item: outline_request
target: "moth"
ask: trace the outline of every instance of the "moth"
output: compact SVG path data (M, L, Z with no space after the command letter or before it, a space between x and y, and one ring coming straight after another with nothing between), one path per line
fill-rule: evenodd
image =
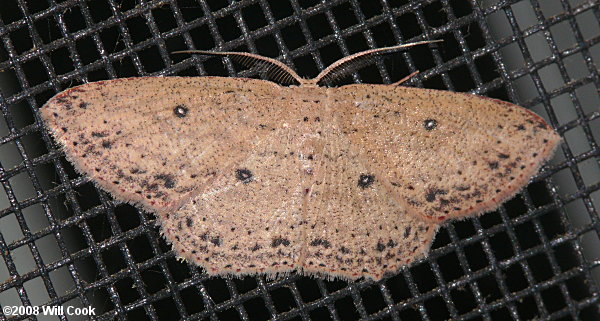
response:
M514 104L469 94L389 85L359 84L331 87L323 86L376 57L414 44L365 51L337 61L313 79L303 79L281 61L243 52L195 52L226 56L245 65L261 68L267 76L289 86L258 79L215 77L139 77L94 82L68 89L51 98L39 111L44 122L74 167L115 198L156 214L163 234L179 257L203 267L210 275L284 274L296 271L303 274L352 280L363 277L377 280L426 255L438 228L444 222L489 212L517 193L552 155L561 138L540 116Z

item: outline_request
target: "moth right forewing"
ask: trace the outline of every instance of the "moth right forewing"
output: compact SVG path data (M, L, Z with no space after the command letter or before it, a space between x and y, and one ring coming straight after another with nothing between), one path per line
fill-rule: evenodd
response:
M538 116L517 106L471 95L431 90L375 85L354 85L339 88L339 108L336 114L343 130L376 170L382 175L389 190L410 213L431 221L442 221L446 219L468 216L491 210L516 193L529 179L552 153L559 138Z

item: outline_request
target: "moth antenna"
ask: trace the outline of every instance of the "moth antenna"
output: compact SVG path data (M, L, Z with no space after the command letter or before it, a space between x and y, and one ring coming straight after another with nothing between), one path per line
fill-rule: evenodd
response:
M320 85L334 81L343 77L359 69L372 63L377 56L390 53L409 47L417 45L439 42L443 40L429 40L423 41L382 48L374 49L364 51L345 57L331 64L316 77L311 81Z
M389 85L392 86L398 86L407 81L419 73L419 71L415 71L400 80Z
M198 50L186 50L184 51L177 51L172 53L182 53L199 54L213 56L225 56L230 58L234 61L252 69L256 69L260 72L264 73L268 78L276 82L287 85L299 85L307 82L299 76L289 67L283 63L277 60L255 54L242 52L222 52Z

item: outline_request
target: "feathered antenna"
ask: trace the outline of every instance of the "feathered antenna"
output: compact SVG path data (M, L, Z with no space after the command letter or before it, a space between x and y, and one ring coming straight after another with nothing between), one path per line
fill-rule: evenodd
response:
M225 56L230 58L234 61L243 65L249 68L257 70L271 80L286 85L300 85L305 83L306 81L299 76L289 67L283 63L277 60L255 54L242 52L221 52L198 50L186 50L184 51L177 51L173 53L181 53L198 54L214 56Z
M388 47L368 50L357 53L343 58L333 63L325 69L316 77L311 80L314 83L321 85L324 83L329 83L339 79L363 67L373 63L375 58L380 55L391 53L408 47L424 44L434 43L444 41L442 40L428 40Z

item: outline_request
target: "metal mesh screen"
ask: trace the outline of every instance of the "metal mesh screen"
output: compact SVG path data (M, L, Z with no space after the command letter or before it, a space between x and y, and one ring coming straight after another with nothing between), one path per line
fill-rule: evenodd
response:
M599 137L600 75L600 3L596 0L364 0L311 1L289 0L222 1L194 0L79 1L75 0L3 0L0 6L0 180L0 305L5 306L95 306L95 319L168 320L176 319L313 320L444 320L449 319L488 320L572 319L598 320L600 247L598 206L600 201ZM355 73L348 82L390 83L417 69L421 72L406 85L471 92L514 102L538 112L565 138L553 161L528 187L494 213L445 225L438 234L429 257L379 282L357 282L327 281L296 276L273 280L251 277L241 279L209 278L200 269L178 262L159 234L152 215L113 201L107 194L94 188L87 178L77 175L44 130L36 111L55 93L80 83L119 77L157 75L249 75L235 65L220 59L170 54L175 50L204 49L249 51L283 60L305 77L314 76L332 61L357 51L426 39L444 39L440 45L414 47ZM75 320L89 317L39 315L42 320ZM23 319L27 317L0 315L0 319Z

